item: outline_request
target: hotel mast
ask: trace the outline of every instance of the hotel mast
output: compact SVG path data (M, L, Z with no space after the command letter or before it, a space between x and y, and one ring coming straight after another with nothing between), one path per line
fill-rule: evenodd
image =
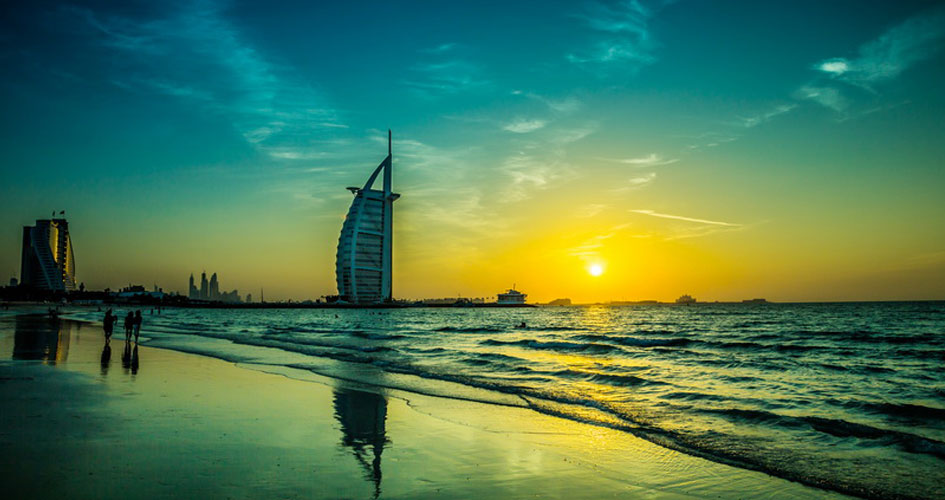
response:
M390 301L392 297L392 241L393 203L400 195L392 192L391 176L392 172L391 130L388 130L388 155L374 171L362 188L354 187L346 188L355 195L344 222L338 244L336 258L336 279L340 300L354 304L376 304ZM383 170L383 190L373 189L374 182Z

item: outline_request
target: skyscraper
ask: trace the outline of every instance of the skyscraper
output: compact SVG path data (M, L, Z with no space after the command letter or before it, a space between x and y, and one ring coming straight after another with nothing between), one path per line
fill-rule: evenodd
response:
M23 231L23 242L21 258L21 284L37 288L58 291L74 291L76 287L73 249L66 218L37 220L35 226L24 226Z
M194 276L192 272L189 279L188 296L189 299L199 299L199 292L195 285Z
M356 304L369 304L390 301L392 296L392 204L400 195L392 192L392 161L391 134L389 130L389 150L387 156L374 171L362 188L347 187L355 195L342 227L336 254L336 278L339 295L343 301ZM383 190L373 189L376 178L383 171Z
M209 282L209 291L208 300L220 300L219 285L216 273L213 273Z
M202 271L201 276L201 282L199 294L199 298L203 300L208 300L209 296L208 282L207 280L206 273Z

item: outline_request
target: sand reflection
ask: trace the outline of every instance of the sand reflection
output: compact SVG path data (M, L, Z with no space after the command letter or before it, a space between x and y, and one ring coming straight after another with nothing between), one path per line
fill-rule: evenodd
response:
M336 418L340 424L343 435L341 443L344 447L349 448L363 468L365 477L374 483L375 489L374 498L378 498L381 492L381 457L385 446L388 442L386 434L387 399L375 393L339 388L334 391L333 400Z
M13 359L30 360L41 360L54 363L65 361L68 357L70 338L68 331L64 331L66 326L59 319L42 316L32 316L22 315L15 318L14 333L14 346L12 355Z

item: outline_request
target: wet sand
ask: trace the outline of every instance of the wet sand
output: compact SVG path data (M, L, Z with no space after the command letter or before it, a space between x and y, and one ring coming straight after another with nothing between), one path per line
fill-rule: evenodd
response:
M346 383L306 373L303 380L201 356L139 346L137 369L122 366L123 332L113 337L110 361L102 362L103 334L100 326L35 317L0 317L0 472L7 498L166 498L189 497L230 498L847 498L757 472L731 467L669 450L619 431L559 419L529 410L425 396Z

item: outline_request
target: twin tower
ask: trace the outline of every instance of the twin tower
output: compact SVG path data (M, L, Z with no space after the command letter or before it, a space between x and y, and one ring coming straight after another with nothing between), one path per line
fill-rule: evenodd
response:
M355 195L343 224L336 252L336 279L340 300L353 304L376 304L390 302L392 297L392 239L393 203L400 195L392 192L392 164L391 133L389 129L388 134L388 155L375 169L363 187L347 187ZM375 181L383 171L383 189L374 189Z

